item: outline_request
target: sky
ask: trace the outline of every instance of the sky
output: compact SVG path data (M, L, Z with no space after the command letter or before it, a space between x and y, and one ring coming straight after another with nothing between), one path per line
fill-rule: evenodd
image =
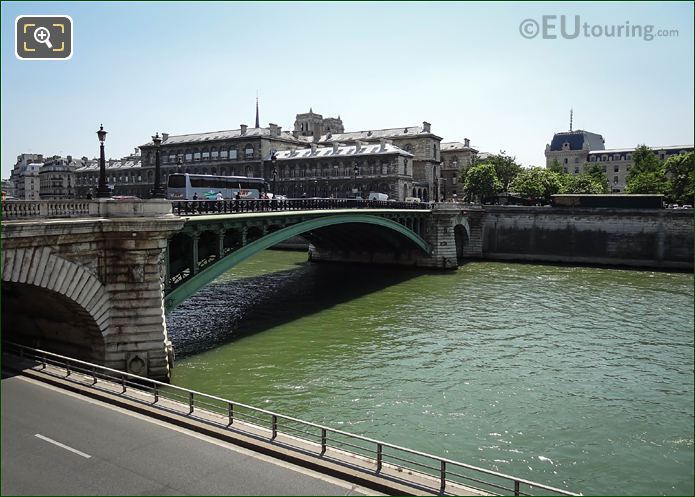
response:
M160 131L172 134L238 129L240 124L254 125L255 99L259 94L261 126L273 122L291 131L296 114L312 109L326 117L340 115L347 131L412 126L428 121L443 141L471 140L471 145L486 153L504 151L524 165L545 165L544 150L555 132L568 130L570 108L574 109L574 128L603 134L606 148L693 144L693 2L508 3L400 2L267 2L1 2L2 178L7 178L20 152L96 157L99 153L96 131L102 122L107 131L106 156L119 159ZM31 14L69 14L74 22L74 55L69 61L24 61L14 57L14 18ZM589 25L589 36L565 39L555 27L556 38L524 38L520 24L527 19L556 25L564 14L572 35L575 16ZM627 24L679 31L675 36L653 38L591 36L591 28Z

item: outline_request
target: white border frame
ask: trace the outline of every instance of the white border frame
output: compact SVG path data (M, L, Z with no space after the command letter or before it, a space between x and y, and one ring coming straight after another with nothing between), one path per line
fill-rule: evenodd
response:
M18 60L25 61L66 61L72 59L74 52L74 28L75 26L74 21L70 15L64 14L36 15L28 14L24 14L16 17L15 22L14 40L15 42L15 55ZM20 19L26 17L35 17L39 18L54 17L63 17L69 19L71 24L70 41L71 51L69 57L55 58L27 58L19 56L17 42L18 38L17 35L18 23Z

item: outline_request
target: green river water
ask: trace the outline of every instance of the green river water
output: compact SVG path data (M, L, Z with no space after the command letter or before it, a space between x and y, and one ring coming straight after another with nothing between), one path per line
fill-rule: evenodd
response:
M172 383L348 431L585 494L693 495L693 279L692 274L489 262L471 263L446 273L375 267L307 264L305 253L266 251L236 267L180 306L168 318L169 332L178 355Z

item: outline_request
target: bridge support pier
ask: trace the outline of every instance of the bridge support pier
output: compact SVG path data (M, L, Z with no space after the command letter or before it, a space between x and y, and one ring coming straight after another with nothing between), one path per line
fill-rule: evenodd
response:
M37 219L3 222L3 337L70 356L100 363L113 368L165 381L169 379L173 355L167 334L163 302L163 287L167 265L165 258L168 237L181 229L185 221L171 214L171 203L167 201L123 201L107 199L89 203L89 210L94 212L94 217L77 219Z

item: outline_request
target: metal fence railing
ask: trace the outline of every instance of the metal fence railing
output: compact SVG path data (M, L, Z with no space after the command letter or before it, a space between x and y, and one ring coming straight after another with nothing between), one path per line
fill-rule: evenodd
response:
M580 495L561 489L418 451L309 422L245 404L146 378L110 368L10 342L3 342L3 354L11 354L33 362L34 367L42 370L46 373L93 388L112 393L158 408L179 413L227 429L257 437L328 461L345 463L347 455L352 468L439 493L454 493L458 490L471 489L494 495Z
M309 198L307 199L250 199L228 200L190 200L172 201L173 212L178 215L221 214L257 212L317 210L354 209L395 209L424 210L431 209L432 205L424 203L332 198Z

